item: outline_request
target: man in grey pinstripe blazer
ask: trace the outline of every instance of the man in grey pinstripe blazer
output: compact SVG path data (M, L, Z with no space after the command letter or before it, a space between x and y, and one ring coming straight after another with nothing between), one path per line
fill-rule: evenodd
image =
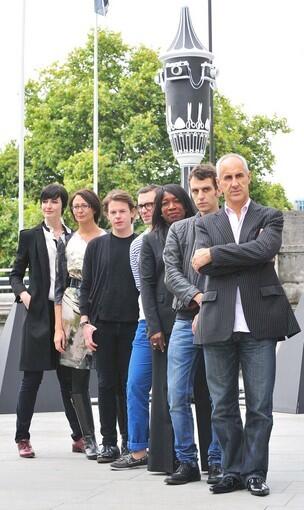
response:
M203 344L208 384L213 404L213 423L223 450L224 479L209 489L215 494L235 491L246 487L252 495L263 496L270 494L266 479L268 467L268 446L272 425L272 396L275 377L275 356L276 342L297 333L300 329L274 269L274 258L281 246L283 222L283 217L280 211L254 203L249 196L250 173L245 159L237 154L227 154L218 161L217 168L219 186L225 197L224 207L218 212L198 218L196 226L197 250L193 258L193 268L208 276L200 313L196 335L196 343ZM238 384L239 366L242 370L246 399L246 422L243 428L238 401Z

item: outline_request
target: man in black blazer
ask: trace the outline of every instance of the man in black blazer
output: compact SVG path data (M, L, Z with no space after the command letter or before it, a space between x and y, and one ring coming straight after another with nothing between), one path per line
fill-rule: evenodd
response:
M199 218L196 225L197 249L192 261L194 269L208 276L200 313L196 337L196 342L204 345L207 380L214 408L212 419L223 450L224 479L209 489L215 494L234 491L247 487L252 495L263 496L269 494L266 478L268 467L268 445L273 422L272 415L272 398L275 376L275 362L276 342L299 332L299 327L274 268L274 258L281 246L283 222L283 214L279 211L254 203L249 196L250 173L245 159L237 154L227 154L218 161L217 168L219 186L225 197L225 204L219 212ZM238 379L241 366L246 397L246 422L243 428L238 401Z
M35 454L30 442L30 425L33 414L38 390L45 370L56 369L61 391L66 415L72 430L72 436L73 440L72 449L76 452L84 451L84 447L81 429L74 409L70 399L71 395L71 383L65 371L65 367L58 365L58 354L54 345L54 299L55 263L58 239L70 232L61 221L61 216L67 204L68 194L63 186L55 184L47 185L42 191L40 198L41 208L44 220L41 224L31 229L21 231L16 258L10 276L10 282L17 301L23 302L28 311L24 326L21 349L20 368L24 373L17 405L17 424L15 439L18 446L19 455L24 458L33 458ZM29 288L24 285L24 278L27 267L29 271Z

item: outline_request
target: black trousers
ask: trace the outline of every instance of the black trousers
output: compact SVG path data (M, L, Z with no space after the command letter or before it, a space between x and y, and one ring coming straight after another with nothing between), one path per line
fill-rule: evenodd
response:
M195 410L199 443L201 470L208 471L208 450L212 439L211 422L211 412L212 410L211 401L206 378L205 362L203 353L203 349L200 349L199 361L194 380L194 389L193 387L194 394Z
M38 391L43 377L43 371L25 371L24 374L19 394L17 406L17 417L15 441L18 442L22 439L29 439L31 435L29 431L34 410ZM81 429L73 406L71 402L72 384L71 372L64 367L59 365L57 369L57 375L60 386L61 393L66 416L69 422L72 432L72 438L75 440L81 439L82 435Z
M101 321L96 324L97 329L94 333L94 340L98 346L95 355L97 375L98 377L98 399L100 422L100 431L103 438L102 445L117 445L117 436L116 423L118 419L123 444L126 444L128 435L127 426L127 417L126 388L130 355L131 357L132 344L137 326L138 322L111 322Z
M167 392L168 394L167 383L167 352L170 335L165 335L166 344L165 351L155 350L152 351L152 401L151 406L150 429L148 471L171 473L175 471L174 458L175 458L174 447L174 435L168 403Z
M34 410L38 391L43 377L43 370L33 371L27 369L24 373L19 393L16 412L17 414L16 433L15 437L16 443L22 439L29 439L30 435L29 431ZM76 413L71 401L72 387L72 381L71 372L64 367L59 365L56 369L66 416L69 422L72 432L72 439L79 440L82 436L80 425L78 421ZM54 331L54 303L49 300L50 338L51 348L53 359L54 369L58 359L58 352L55 351L53 343Z

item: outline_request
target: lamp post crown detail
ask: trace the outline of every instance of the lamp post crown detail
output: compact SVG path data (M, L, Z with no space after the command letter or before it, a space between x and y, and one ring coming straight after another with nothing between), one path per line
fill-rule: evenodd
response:
M174 155L182 168L182 182L185 186L185 173L184 169L200 163L204 156L210 129L210 116L209 112L210 98L210 89L215 87L216 70L213 64L213 54L206 49L197 37L192 24L188 7L182 7L179 25L176 35L168 50L159 57L164 64L164 68L160 71L158 80L166 97L166 113L167 129Z
M172 43L166 52L162 55L160 57L161 60L165 60L171 57L180 55L187 56L198 56L202 57L204 54L208 59L213 58L213 56L203 45L198 38L194 30L190 16L190 12L188 7L182 7L181 10L179 25L176 35Z

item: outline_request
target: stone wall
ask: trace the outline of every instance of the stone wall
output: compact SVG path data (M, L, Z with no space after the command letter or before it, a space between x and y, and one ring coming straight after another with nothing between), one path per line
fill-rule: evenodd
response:
M294 307L298 303L301 295L304 291L304 212L296 211L289 211L284 213L284 223L282 247L279 253L277 263L278 273L287 295L290 302Z

